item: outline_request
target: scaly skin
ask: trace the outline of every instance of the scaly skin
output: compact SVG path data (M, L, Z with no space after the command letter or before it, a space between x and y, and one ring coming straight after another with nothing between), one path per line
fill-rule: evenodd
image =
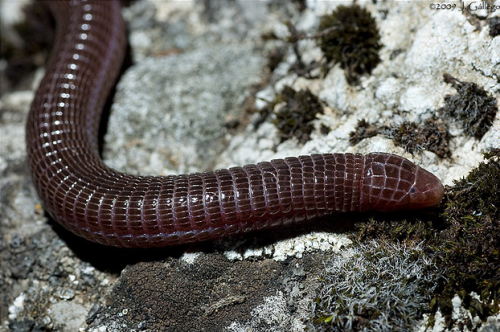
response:
M108 245L127 247L142 247L165 246L205 240L309 220L336 212L377 210L384 211L421 208L437 204L442 198L444 191L442 184L435 176L401 157L383 153L361 154L321 154L284 159L211 172L161 177L133 176L116 171L104 165L97 150L97 131L103 105L118 75L126 45L125 31L118 1L90 1L62 2L50 2L58 27L55 46L44 77L34 99L27 124L27 144L29 163L35 185L46 209L54 219L71 231L89 240Z

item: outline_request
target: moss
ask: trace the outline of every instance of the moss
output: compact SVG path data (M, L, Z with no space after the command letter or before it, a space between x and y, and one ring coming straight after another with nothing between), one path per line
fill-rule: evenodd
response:
M330 128L326 126L323 124L321 124L320 128L320 132L322 135L326 135L330 132Z
M393 139L396 143L405 148L406 151L412 153L417 152L424 149L433 152L438 156L442 158L450 156L450 152L448 146L449 136L446 124L441 120L437 118L431 118L419 124L412 122L405 122L399 126L385 129L384 131L387 137Z
M282 61L286 53L286 49L282 47L277 47L269 52L267 56L267 68L268 66L270 72L274 72L274 71Z
M355 145L357 144L364 139L373 137L379 134L380 130L380 128L375 125L370 123L364 119L360 119L362 120L359 120L357 126L355 130L349 134L349 140L350 144Z
M374 238L405 243L413 243L425 241L426 245L424 251L432 258L444 277L438 279L438 284L429 305L430 312L435 312L439 309L444 316L449 328L453 326L452 311L452 299L457 293L464 307L471 312L472 316L484 320L489 316L499 312L500 298L500 194L500 148L485 154L486 161L482 163L466 177L456 182L453 188L447 188L443 202L437 207L413 213L401 222L401 215L378 215L366 223L358 224L358 231L355 236L356 240L363 241ZM470 330L473 329L472 321L462 323ZM480 300L473 298L471 292L478 293ZM429 321L431 327L434 320L432 315Z
M497 311L500 304L500 160L500 148L485 155L489 162L482 163L465 178L455 182L455 186L448 192L444 211L442 215L446 223L446 228L441 232L442 240L438 264L447 270L448 283L444 285L441 293L436 295L434 303L439 303L452 297L455 293L459 295L468 310L483 319ZM469 295L473 290L481 297L481 303Z
M485 90L474 83L468 82L462 82L448 74L443 74L444 82L451 84L457 90L457 94L445 96L445 105L440 111L447 116L455 120L459 120L464 128L466 133L479 139L489 130L498 111L495 98L487 93Z
M491 37L495 37L499 35L500 35L500 17L492 17L488 19L489 29L489 33Z
M339 64L345 71L345 75L348 82L352 85L357 84L361 75L370 73L381 62L378 52L382 46L378 29L375 20L368 11L355 3L349 6L339 5L332 13L321 18L318 30L319 36L318 43L324 54L327 61L334 61Z
M486 215L500 223L500 149L496 149L484 155L489 161L480 163L478 167L469 173L467 177L455 182L455 186L449 193L445 213L442 215L450 222L457 222L464 220L464 214L467 215L467 220L471 223L477 223L484 219Z
M448 157L450 154L448 144L450 137L448 133L446 124L439 118L433 117L421 123L409 122L405 122L399 126L389 127L372 124L363 119L359 121L356 130L350 133L350 137L349 142L353 145L358 144L362 139L373 137L380 134L394 140L395 143L405 148L408 153L414 153L424 149L433 152L441 158Z
M310 135L314 128L312 121L316 118L316 114L323 114L323 108L317 97L307 90L296 91L290 87L286 86L283 90L282 93L276 96L276 103L284 103L284 106L278 109L275 113L275 117L273 121L280 133L281 141L284 141L292 137L296 137L301 143L305 143L310 139Z

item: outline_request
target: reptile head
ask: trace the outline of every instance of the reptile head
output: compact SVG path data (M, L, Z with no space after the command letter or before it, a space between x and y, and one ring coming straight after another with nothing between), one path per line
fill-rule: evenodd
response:
M441 200L444 194L444 188L441 182L436 176L420 167L408 160L399 156L382 153L367 154L362 189L363 210L391 211L395 210L424 208L438 204Z

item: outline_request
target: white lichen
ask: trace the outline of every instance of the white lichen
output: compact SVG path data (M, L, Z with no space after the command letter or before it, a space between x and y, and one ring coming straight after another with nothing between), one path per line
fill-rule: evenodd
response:
M368 244L350 248L342 251L330 261L326 263L326 270L323 276L323 284L318 291L318 297L312 305L313 316L310 325L310 329L318 331L343 331L347 330L378 331L401 331L413 328L416 321L421 318L425 309L431 298L431 294L436 286L436 267L430 258L424 253L419 245L413 247L399 244L380 244L375 241Z

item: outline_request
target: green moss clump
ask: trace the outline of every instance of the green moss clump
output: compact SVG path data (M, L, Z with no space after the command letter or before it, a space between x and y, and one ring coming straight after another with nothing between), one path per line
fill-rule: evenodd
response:
M500 35L500 17L492 17L488 19L489 27L489 33L491 37L494 37Z
M448 192L444 212L442 216L446 221L446 229L441 232L442 240L438 264L447 270L446 276L448 281L443 287L442 291L434 298L433 304L437 307L441 303L458 293L464 305L472 314L484 319L498 311L500 301L500 148L485 155L489 159L487 163L482 163L465 178L455 182L455 186ZM480 295L481 302L469 295L473 291Z
M421 123L409 122L405 122L400 125L392 127L382 126L378 126L370 123L363 119L359 121L356 130L350 133L349 143L353 145L358 143L363 139L372 137L381 134L395 141L395 143L405 148L408 153L414 153L424 149L433 152L441 158L448 157L450 154L448 144L450 137L445 123L439 118L433 117Z
M469 173L467 177L455 182L455 186L448 194L446 209L443 215L450 223L459 223L465 221L464 226L470 226L482 221L486 218L490 218L496 221L500 228L500 150L498 148L484 155L489 161L480 163L478 167ZM495 243L500 246L500 242Z
M300 143L305 143L310 139L310 135L314 128L312 121L316 118L316 114L323 114L323 108L317 97L307 90L296 91L290 87L286 86L283 90L282 93L276 96L276 103L284 103L284 106L275 112L275 117L273 122L279 130L281 139L282 142L292 137L296 137Z
M370 73L381 62L378 52L382 46L378 29L375 20L368 11L356 4L348 6L339 5L332 13L321 18L318 30L319 38L318 43L323 52L327 61L336 61L345 71L345 75L348 82L352 85L357 84L361 75Z
M268 62L267 63L267 68L268 66L270 72L273 72L278 66L282 61L286 53L286 49L283 47L277 47L269 52L267 58Z
M479 139L488 131L492 124L498 110L495 98L487 93L485 90L474 83L468 82L462 82L448 74L443 74L444 82L451 84L457 91L456 95L449 95L445 96L445 105L440 111L446 115L454 119L458 119L462 124L466 133Z
M362 119L358 121L357 126L355 130L349 133L349 141L351 145L355 145L357 144L364 139L373 137L379 134L379 129L376 125L369 123L366 119Z
M407 152L413 153L424 149L433 152L438 156L442 158L449 156L450 152L448 146L449 136L446 125L442 120L435 118L431 118L418 125L416 122L405 122L399 126L385 129L384 131L387 136L395 140L396 143L405 148Z

